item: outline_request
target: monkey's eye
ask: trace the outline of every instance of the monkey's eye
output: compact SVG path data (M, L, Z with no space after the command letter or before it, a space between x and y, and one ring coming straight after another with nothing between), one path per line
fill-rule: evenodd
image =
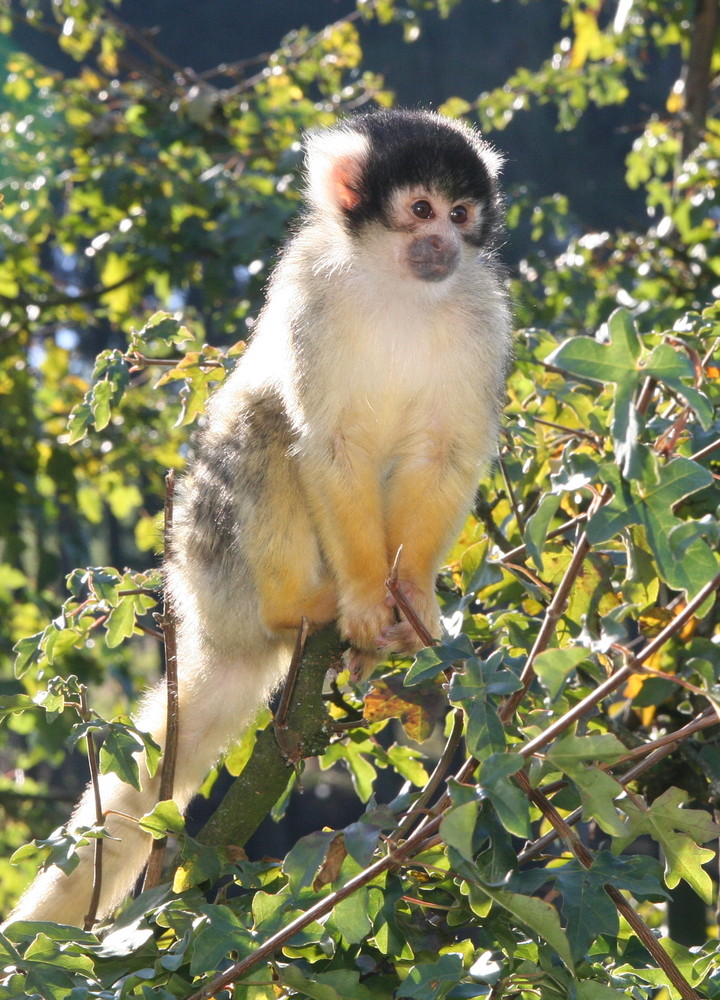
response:
M419 199L411 205L411 211L417 218L424 219L429 219L433 217L434 213L431 205L427 200Z
M457 205L452 208L449 214L450 219L455 225L460 225L466 222L468 218L468 209L463 205Z

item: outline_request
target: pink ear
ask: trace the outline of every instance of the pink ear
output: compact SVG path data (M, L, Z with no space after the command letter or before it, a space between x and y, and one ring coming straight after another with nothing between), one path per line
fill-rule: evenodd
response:
M356 157L346 156L337 160L331 169L330 178L331 187L338 205L344 210L348 211L354 209L359 205L361 197L358 191L358 183L360 176L359 164Z

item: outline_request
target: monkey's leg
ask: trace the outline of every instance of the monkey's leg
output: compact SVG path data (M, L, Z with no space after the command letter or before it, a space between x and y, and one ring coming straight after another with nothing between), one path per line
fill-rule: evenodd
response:
M337 583L340 631L356 649L371 654L371 659L377 660L377 638L393 620L392 611L386 604L386 581L389 571L379 473L376 465L361 448L343 439L324 444L317 455L310 451L301 457L302 480L322 543L323 552Z
M390 484L387 508L387 533L389 550L395 553L402 544L398 573L400 585L420 618L433 636L440 635L439 609L434 590L435 578L440 562L460 527L464 513L468 509L476 478L476 468L462 469L434 456L418 454L396 469ZM413 653L420 645L420 641L405 621L384 630L383 644L386 648Z

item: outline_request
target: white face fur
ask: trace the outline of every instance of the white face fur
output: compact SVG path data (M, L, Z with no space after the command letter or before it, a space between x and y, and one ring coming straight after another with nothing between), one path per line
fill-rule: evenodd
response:
M453 274L457 267L464 249L475 257L477 250L463 240L463 235L478 229L480 208L471 201L451 201L434 190L399 190L392 199L391 214L391 226L402 234L407 233L404 264L411 275L424 282L441 282Z

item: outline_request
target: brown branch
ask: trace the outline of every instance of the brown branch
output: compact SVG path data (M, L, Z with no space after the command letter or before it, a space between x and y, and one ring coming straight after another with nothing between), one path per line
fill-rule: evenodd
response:
M590 550L590 543L585 530L578 542L562 579L556 590L527 659L520 678L522 686L507 699L499 714L502 722L506 723L511 719L530 686L535 676L534 663L538 655L547 648L560 618L566 606L572 588L581 570L585 558ZM609 487L605 486L594 502L588 514L588 518L592 517L596 510L610 499L611 493Z
M682 156L685 160L702 141L708 112L712 57L720 19L720 5L717 0L697 0L691 40L691 44L685 76L685 101L683 131Z
M459 708L454 711L451 731L442 754L421 793L406 816L399 825L392 839L399 841L405 837L439 788L445 778L462 739L464 726L464 712Z
M635 673L640 672L645 661L660 649L673 635L677 633L702 605L720 586L720 572L664 627L654 639L647 643L637 655L630 658L626 665L616 671L588 695L552 724L543 732L518 749L518 753L527 758L551 742L623 684Z
M647 742L636 748L613 765L598 764L600 770L609 771L621 764L640 755L647 755L639 762L622 775L616 776L620 784L624 786L628 785L675 751L685 738L704 729L718 725L718 721L713 711L709 709L690 723L678 730L655 740ZM557 831L551 830L539 838L518 855L518 864L521 865L541 855L544 851L558 836ZM582 818L583 807L578 807L565 818L566 823L572 826ZM545 794L550 794L547 787L542 789ZM559 781L558 785L567 784Z
M699 996L670 957L664 950L651 930L619 891L610 885L605 885L604 889L618 910L628 923L642 943L684 1000L699 1000ZM579 839L577 835L542 792L532 787L525 771L520 771L513 777L527 796L540 810L575 856L586 869L590 868L593 862L592 854Z
M176 764L179 724L179 708L177 662L176 619L170 598L166 591L162 615L160 619L165 642L164 648L167 708L166 735L158 797L158 802L172 799ZM163 861L167 838L164 837L153 841L143 884L143 890L155 887L161 880ZM170 470L166 477L165 520L164 530L165 558L169 555L171 542L175 480L174 470Z
M87 913L84 918L83 927L84 931L91 931L96 921L96 917L99 904L102 884L102 865L103 839L99 837L94 840L93 849L93 870L92 891ZM100 793L97 757L93 731L89 730L86 737L88 762L90 771L90 782L93 793L96 825L102 827L105 821ZM80 688L80 713L84 722L89 722L90 716L87 701L87 689L83 684Z

